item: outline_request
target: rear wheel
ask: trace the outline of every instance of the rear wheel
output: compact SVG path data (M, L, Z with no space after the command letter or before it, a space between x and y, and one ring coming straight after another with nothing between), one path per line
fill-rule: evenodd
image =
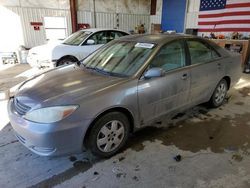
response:
M74 58L68 57L66 57L60 60L59 61L57 64L57 66L68 65L75 63L77 60Z
M226 80L224 79L222 79L216 87L212 96L209 102L210 103L212 107L218 107L222 105L227 94L228 89L228 85Z
M123 113L117 112L112 112L107 114L106 114L99 119L97 121L91 129L88 136L87 143L88 149L90 149L93 154L103 157L109 157L113 155L119 151L125 144L128 138L129 134L129 121L127 117Z

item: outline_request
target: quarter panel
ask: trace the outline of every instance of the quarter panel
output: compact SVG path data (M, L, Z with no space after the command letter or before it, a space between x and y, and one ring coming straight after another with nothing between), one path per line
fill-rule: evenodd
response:
M224 74L225 76L229 76L231 81L231 87L233 87L239 80L241 76L241 58L240 54L232 54L232 55L224 59L223 63L222 61L224 68Z
M197 104L200 103L208 101L211 96L211 94L213 90L219 81L217 62L217 61L207 63L203 63L191 66L191 84L190 97L191 103Z

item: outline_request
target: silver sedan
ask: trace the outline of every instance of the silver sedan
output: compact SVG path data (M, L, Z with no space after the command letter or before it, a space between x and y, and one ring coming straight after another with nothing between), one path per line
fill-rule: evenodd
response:
M76 64L57 68L36 76L24 82L19 88L14 97L10 99L8 107L9 117L17 138L23 144L32 151L43 156L57 155L80 152L88 148L93 154L105 157L109 157L115 154L125 145L130 133L158 122L167 125L168 120L177 113L191 107L208 101L214 107L220 106L225 99L228 89L234 85L240 77L241 68L239 55L231 54L210 41L191 36L172 34L163 34L159 35L139 35L123 37L108 44Z

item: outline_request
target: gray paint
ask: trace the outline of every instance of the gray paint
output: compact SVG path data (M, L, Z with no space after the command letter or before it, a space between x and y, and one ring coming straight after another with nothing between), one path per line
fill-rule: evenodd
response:
M56 155L78 151L81 151L82 145L86 131L96 117L108 110L118 107L128 110L133 115L135 131L136 130L158 121L163 121L169 116L177 112L182 111L190 107L209 100L216 86L224 76L228 76L231 80L231 86L237 82L240 77L240 55L231 55L226 51L212 43L210 44L221 53L221 58L215 61L181 68L167 72L165 76L149 79L144 79L142 75L153 57L159 50L162 46L174 40L187 40L194 37L183 35L171 35L163 34L161 35L145 35L127 36L117 40L119 40L154 43L156 47L150 57L139 70L138 72L129 78L110 77L86 70L73 65L59 68L40 75L23 84L15 96L19 101L31 107L31 110L43 107L72 104L76 104L80 106L73 114L58 122L49 124L41 124L32 122L25 120L16 113L13 107L13 99L9 104L9 111L10 121L15 131L27 140L26 146L31 150L41 155ZM34 151L30 146L35 146L56 148L56 150L50 153ZM68 84L76 82L76 84L66 87ZM34 82L34 86L28 86L26 85ZM187 77L183 79L185 73ZM217 66L220 62L220 67Z

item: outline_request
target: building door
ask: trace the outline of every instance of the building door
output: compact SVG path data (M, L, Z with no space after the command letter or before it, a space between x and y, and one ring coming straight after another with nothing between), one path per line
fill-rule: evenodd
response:
M44 17L44 24L46 39L48 41L62 40L66 38L68 36L67 29L67 25L66 18L64 17Z
M179 33L183 33L184 31L185 22L186 6L186 0L163 0L162 13L161 29L164 31L171 30L173 30Z

